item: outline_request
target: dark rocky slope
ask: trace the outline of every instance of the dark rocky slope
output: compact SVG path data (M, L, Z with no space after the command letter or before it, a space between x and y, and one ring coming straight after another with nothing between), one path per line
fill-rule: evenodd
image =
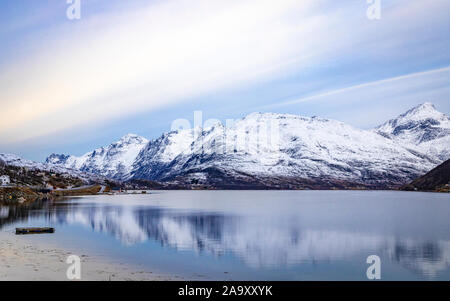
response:
M426 174L419 178L415 180L411 183L401 188L404 190L431 191L450 192L450 160L448 160L443 163Z

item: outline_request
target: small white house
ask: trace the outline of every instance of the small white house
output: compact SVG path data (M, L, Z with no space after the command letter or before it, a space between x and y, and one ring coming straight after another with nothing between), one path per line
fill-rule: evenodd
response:
M10 184L10 177L6 175L2 175L1 177L0 175L0 184L1 186L5 186Z

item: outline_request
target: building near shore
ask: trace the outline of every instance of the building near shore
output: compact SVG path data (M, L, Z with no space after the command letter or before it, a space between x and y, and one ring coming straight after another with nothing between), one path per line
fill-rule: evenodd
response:
M10 177L7 175L3 175L1 176L0 177L0 186L6 186L10 184Z

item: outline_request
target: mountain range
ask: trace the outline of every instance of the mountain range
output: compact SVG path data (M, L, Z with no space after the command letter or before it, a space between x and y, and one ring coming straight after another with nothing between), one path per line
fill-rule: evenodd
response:
M32 171L43 171L61 176L67 178L74 177L86 183L102 183L108 179L100 175L83 171L76 169L68 168L60 164L42 163L24 159L16 155L12 154L0 153L0 166L5 167L15 167L23 169L25 173Z
M371 130L361 130L339 121L315 117L305 117L289 114L253 113L227 127L219 123L205 128L184 129L165 133L156 139L150 140L130 133L111 145L97 149L80 157L68 155L53 154L48 157L45 164L67 168L122 181L137 179L190 184L218 188L286 188L290 189L321 188L393 188L409 182L450 158L450 117L436 110L432 103L424 103L389 121Z
M46 160L46 164L49 164L53 166L64 166L64 167L89 173L97 174L109 178L122 180L128 178L137 157L143 148L150 142L146 139L137 135L132 134L128 134L115 143L108 146L99 148L80 157L52 154Z
M425 103L416 107L376 128L375 132L403 145L412 146L422 153L432 158L437 158L442 162L450 158L450 119L447 115L436 110L432 103Z
M15 155L0 153L0 176L7 176L14 186L10 188L0 186L0 201L9 201L8 196L14 196L16 200L23 196L27 200L34 200L38 197L45 197L38 193L51 187L58 188L82 187L86 185L101 184L106 186L115 185L115 183L100 175L83 172L79 170L67 168L63 166L36 162L21 158ZM28 189L30 187L37 188L37 191ZM5 188L9 192L5 194Z

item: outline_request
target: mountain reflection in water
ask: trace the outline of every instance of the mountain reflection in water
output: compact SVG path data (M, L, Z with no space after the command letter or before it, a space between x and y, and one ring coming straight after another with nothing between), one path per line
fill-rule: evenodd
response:
M174 200L164 204L150 202L146 204L143 196L137 196L139 202L125 202L133 196L129 196L122 202L109 202L107 197L79 198L63 202L34 204L34 209L21 206L0 208L0 226L26 221L33 218L42 218L54 225L81 225L96 232L104 233L114 237L123 244L130 246L142 244L148 241L159 241L162 247L195 252L220 257L227 253L238 258L251 268L290 267L307 262L333 262L350 260L363 254L376 254L413 272L432 278L443 271L448 272L450 261L450 241L444 228L442 235L427 235L436 229L416 233L415 228L423 226L440 216L429 216L430 220L424 220L423 216L414 221L410 216L416 212L395 207L396 212L390 216L384 216L378 225L372 224L376 217L369 215L374 204L365 207L354 203L328 206L327 203L300 203L289 201L285 204L288 208L276 210L276 206L266 206L268 201L249 206L247 201L244 208L234 207L235 201L224 206L204 205L203 200L191 206L173 206ZM444 220L438 220L437 228L447 224ZM375 210L376 216L381 215L386 210ZM144 198L162 197L151 195ZM448 205L444 205L444 209L448 211ZM214 192L209 192L211 198Z

